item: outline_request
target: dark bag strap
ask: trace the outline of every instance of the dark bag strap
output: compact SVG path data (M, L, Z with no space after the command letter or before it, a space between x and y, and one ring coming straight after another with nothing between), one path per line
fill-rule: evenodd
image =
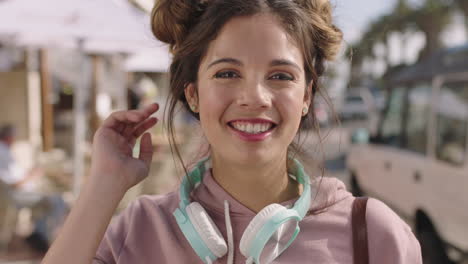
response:
M366 210L368 198L366 197L358 197L353 201L352 216L352 223L353 245L353 258L354 264L369 264L368 243L367 233L366 214Z

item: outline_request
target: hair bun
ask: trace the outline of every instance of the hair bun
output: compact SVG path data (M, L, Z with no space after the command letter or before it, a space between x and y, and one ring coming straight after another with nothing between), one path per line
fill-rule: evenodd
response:
M196 22L201 13L204 4L197 4L198 1L182 0L158 0L152 11L151 16L152 32L157 39L170 45L170 50L173 51L175 47L183 41L191 28Z
M310 21L314 26L315 30L314 35L317 36L316 41L318 41L315 46L317 47L321 47L319 51L323 55L326 60L334 60L339 52L340 50L343 38L343 34L341 30L336 27L333 23L332 14L332 7L329 0L297 0L299 4L303 5L310 16Z

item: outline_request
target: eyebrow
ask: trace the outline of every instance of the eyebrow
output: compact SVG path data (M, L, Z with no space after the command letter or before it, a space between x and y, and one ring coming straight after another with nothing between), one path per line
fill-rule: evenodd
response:
M227 63L232 64L239 66L243 66L243 63L240 61L236 59L232 58L223 58L216 60L209 64L207 68L208 69L213 66L217 64L223 63Z
M289 60L285 59L275 59L277 60L273 60L270 64L270 66L291 66L295 68L300 71L302 71L301 67L300 67L295 63Z
M270 62L270 66L283 66L283 65L287 66L291 66L295 68L300 71L302 71L301 67L300 67L295 63L289 60L285 59L276 59ZM208 69L216 64L225 63L233 64L237 66L243 66L243 63L239 60L232 58L222 58L217 60L216 60L209 64L207 68Z

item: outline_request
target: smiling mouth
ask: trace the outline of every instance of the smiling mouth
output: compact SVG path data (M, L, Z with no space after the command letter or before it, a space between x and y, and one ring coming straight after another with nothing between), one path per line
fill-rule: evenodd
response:
M268 132L273 130L277 125L269 122L255 123L239 121L235 121L233 122L229 122L228 125L235 130L245 133L252 134L260 134Z

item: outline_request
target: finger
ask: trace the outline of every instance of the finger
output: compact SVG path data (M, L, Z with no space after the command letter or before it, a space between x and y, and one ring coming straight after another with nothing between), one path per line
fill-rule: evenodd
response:
M155 117L153 117L146 120L142 123L137 126L132 132L129 136L135 139L139 137L146 131L155 125L158 121L159 120Z
M145 133L142 137L140 145L140 148L139 159L142 160L149 168L151 163L153 155L153 148L152 143L151 136L149 133Z
M145 119L145 115L142 113L138 111L134 110L130 111L118 111L113 113L103 122L103 126L106 127L115 129L120 128L122 124L126 125L140 122Z
M156 112L159 108L159 104L155 103L153 103L141 109L137 110L131 110L140 117L139 121L141 122L145 120L151 115ZM129 126L124 129L124 135L127 136L133 131L133 127Z
M140 110L135 110L137 113L143 117L144 118L139 121L141 122L146 122L148 117L154 113L159 109L159 105L157 103L153 103L144 108ZM135 126L129 125L131 126L127 126L122 132L123 135L128 138L134 131L135 130ZM136 125L137 126L139 126L143 123L140 123Z
M152 103L143 108L138 110L133 110L144 118L139 121L141 121L145 120L149 117L154 113L159 110L159 104L155 103Z
M152 103L145 107L141 110L139 111L142 111L146 116L147 117L148 117L154 113L159 110L159 104L157 103Z
M145 122L141 124L136 128L134 130L127 138L127 139L132 146L134 146L136 142L137 138L138 138L145 132L152 127L159 121L157 118L154 117L152 118L145 120Z
M128 138L132 137L132 135L136 129L140 127L147 122L148 122L148 120L152 119L151 117L150 119L146 119L136 124L130 124L126 125L121 134L125 137Z
M131 134L134 130L135 128L138 124L128 124L130 125L125 125L125 126L121 133L125 138L129 138Z
M120 134L122 134L125 129L127 125L124 123L119 123L115 126L115 130Z

